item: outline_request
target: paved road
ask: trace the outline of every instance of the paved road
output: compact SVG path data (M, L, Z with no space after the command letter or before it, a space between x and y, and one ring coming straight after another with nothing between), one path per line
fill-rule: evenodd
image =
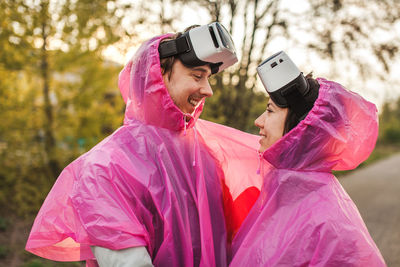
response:
M400 154L395 154L389 158L372 165L356 171L344 177L339 180L357 206L368 228L371 235L381 252L386 262L389 267L400 267Z

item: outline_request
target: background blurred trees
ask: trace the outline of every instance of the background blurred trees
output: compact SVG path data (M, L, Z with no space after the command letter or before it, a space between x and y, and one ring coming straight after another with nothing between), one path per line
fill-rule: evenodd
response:
M400 2L387 0L363 2L348 0L312 0L304 1L293 8L291 1L225 0L220 1L204 0L167 0L139 1L128 4L123 1L48 1L7 0L0 3L0 67L2 100L0 106L2 117L7 118L1 121L0 146L2 168L0 172L5 181L4 188L14 188L6 194L16 200L6 207L17 207L23 215L30 209L35 211L50 186L66 164L98 142L121 124L124 106L117 90L117 74L123 66L104 58L102 53L111 45L124 49L130 45L138 45L145 38L161 32L182 30L179 13L183 16L186 8L199 10L208 16L205 21L220 20L234 36L239 56L239 63L211 79L215 95L208 101L201 117L247 131L256 132L252 122L265 108L266 98L257 81L256 66L271 53L288 45L300 47L309 53L306 71L314 69L320 75L320 67L315 65L315 56L329 62L330 78L345 77L348 72L362 82L372 76L384 83L392 71L393 62L399 54L399 38L390 30L399 25ZM390 132L383 137L388 139L396 123L391 124L381 128ZM386 119L392 112L387 104L382 112ZM9 199L1 194L0 201Z
M0 59L1 97L0 108L3 119L0 123L1 176L5 182L2 186L13 190L1 192L0 201L14 200L3 206L12 209L18 209L20 214L34 213L62 168L68 163L121 125L124 107L117 88L117 75L122 66L103 57L103 52L111 45L121 48L139 44L146 38L161 31L173 31L182 30L178 20L185 14L185 8L195 9L209 17L204 21L221 20L234 37L240 59L238 64L211 79L215 96L208 100L202 117L247 131L256 132L252 122L265 108L266 98L257 81L256 66L265 58L278 49L290 46L300 47L309 54L306 70L315 69L318 74L324 73L313 59L316 55L329 64L331 78L345 77L350 72L361 84L372 76L384 83L392 71L393 61L398 58L399 36L393 34L392 28L399 27L400 2L387 0L362 2L349 0L305 0L293 7L290 1L227 0L217 1L166 0L138 1L128 4L124 1L49 1L5 0L0 3ZM397 133L394 129L396 117L391 116L390 126L381 126L384 138L394 140ZM382 113L385 118L395 112L386 105Z
M383 144L395 144L400 145L400 97L394 102L387 102L383 105L381 114L380 119L380 130L379 134L380 140Z
M398 28L396 36L395 27L399 28L400 18L400 2L391 0L377 1L328 0L288 1L281 0L269 1L247 0L169 0L159 0L159 6L173 5L177 3L190 5L194 8L206 11L211 21L216 20L223 22L235 39L240 60L238 64L223 73L212 78L214 96L207 101L207 107L203 113L203 117L247 131L255 131L252 120L265 108L265 98L256 76L256 66L269 55L283 49L293 50L294 46L300 51L308 53L303 58L303 63L299 63L302 70L306 72L314 70L317 75L339 80L352 89L364 87L358 91L366 91L372 78L379 83L385 83L393 71L394 61L398 60L400 41ZM169 18L165 7L159 13L165 23L173 24L176 11ZM377 92L371 89L369 93L382 100L384 92ZM321 61L325 61L325 69L321 68ZM400 90L398 84L396 89Z
M115 63L105 61L101 55L102 50L128 34L120 25L125 13L129 11L129 5L118 6L117 1L42 1L7 0L0 3L0 60L1 98L0 109L3 118L0 122L1 165L0 176L6 182L0 196L1 206L25 215L35 211L65 164L81 153L85 151L121 124L122 102L116 95L115 87L120 66Z

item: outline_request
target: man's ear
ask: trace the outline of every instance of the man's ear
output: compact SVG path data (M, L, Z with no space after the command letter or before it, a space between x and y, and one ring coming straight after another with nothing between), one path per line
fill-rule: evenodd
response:
M172 68L166 71L161 66L161 73L163 77L164 81L165 84L166 78L168 79L168 82L171 78L172 72Z
M165 75L168 79L169 82L171 79L172 74L173 70L173 65L172 68L168 70L165 74Z
M162 75L164 84L167 88L168 90L171 75L171 71L168 71L168 72Z

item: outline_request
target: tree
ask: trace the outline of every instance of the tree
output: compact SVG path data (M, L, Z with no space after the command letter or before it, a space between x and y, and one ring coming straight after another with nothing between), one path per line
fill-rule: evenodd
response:
M310 0L310 23L297 28L297 30L304 32L308 32L313 42L308 42L307 46L312 50L318 52L318 54L332 62L336 62L335 66L338 72L345 74L351 67L355 70L350 72L354 80L354 72L365 80L371 77L377 77L384 82L388 74L393 68L394 63L399 53L400 38L392 28L400 21L400 2L391 0L375 1L331 0Z
M380 125L379 142L386 144L400 144L400 98L398 98L397 101L391 102L387 102L383 105L382 112L380 118Z
M2 31L0 40L6 49L0 52L0 57L5 68L11 70L25 71L34 73L39 76L41 85L37 84L41 88L43 103L41 107L43 112L40 126L43 131L44 148L49 175L55 177L59 174L61 167L56 152L56 134L54 112L55 97L58 88L52 88L53 78L56 72L65 71L67 66L73 65L78 59L91 57L92 58L100 57L102 50L109 45L118 41L126 34L125 30L120 26L125 12L129 11L129 5L122 5L117 1L51 1L47 0L33 1L20 0L12 1L6 0L1 3L2 23L5 26Z
M389 0L380 1L324 0L293 1L225 0L220 1L208 0L193 1L189 0L176 0L172 3L183 3L189 5L197 5L197 8L207 10L211 19L223 22L233 35L240 58L239 64L231 68L231 72L225 72L212 79L215 96L207 101L207 107L204 112L203 117L244 130L251 130L255 115L262 112L261 108L266 98L259 92L260 87L257 83L256 67L264 59L279 49L289 48L306 53L305 62L296 62L303 71L316 70L318 75L327 75L352 87L372 78L385 82L399 53L400 37L391 29L400 19L400 2ZM328 72L321 71L321 60L328 66ZM313 58L320 59L314 62Z
M125 12L130 12L130 6L116 1L45 1L6 0L0 3L0 46L5 48L0 51L1 100L0 110L5 119L0 121L1 166L0 175L7 183L1 188L0 199L3 207L18 214L26 216L36 212L61 169L76 156L89 148L121 124L123 115L123 101L114 97L118 94L117 77L121 66L102 60L102 50L131 34L122 27Z
M256 86L257 75L256 68L261 62L271 39L278 35L287 35L287 21L281 14L279 6L281 1L234 0L214 1L202 0L197 3L207 9L211 16L212 20L221 21L226 25L229 25L228 29L233 36L238 37L236 40L241 40L239 44L236 44L240 58L239 63L229 71L225 72L214 77L211 82L216 95L208 101L207 106L204 113L204 117L215 120L220 123L228 125L246 131L255 131L253 120L264 111L266 106L266 98L264 93L260 92Z

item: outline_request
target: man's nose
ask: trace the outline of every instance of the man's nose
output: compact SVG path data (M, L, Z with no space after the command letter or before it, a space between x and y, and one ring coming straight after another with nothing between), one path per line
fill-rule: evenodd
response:
M208 81L206 81L202 86L200 90L200 93L206 97L211 97L213 95L213 91Z

